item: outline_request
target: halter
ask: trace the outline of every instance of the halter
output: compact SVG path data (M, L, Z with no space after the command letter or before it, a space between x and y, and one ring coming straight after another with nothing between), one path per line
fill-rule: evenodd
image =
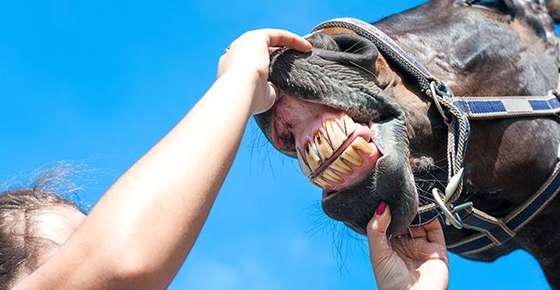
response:
M447 147L448 179L445 191L441 192L438 188L433 188L431 192L435 202L419 207L417 220L427 223L437 217L439 212L443 215L446 225L461 229L465 228L479 232L447 247L452 251L467 257L492 247L500 247L513 238L519 229L539 213L560 191L560 162L557 162L554 170L543 186L528 200L504 218L497 218L475 208L472 202L458 204L457 202L462 193L463 185L464 161L469 138L470 126L469 120L482 120L523 117L548 116L560 116L560 98L557 91L550 91L547 95L541 96L462 97L455 97L449 87L442 81L433 76L430 72L391 38L373 25L354 18L339 18L320 23L312 32L332 28L344 28L350 30L372 42L384 57L395 63L415 81L419 89L433 102L448 128ZM560 160L560 149L557 158Z

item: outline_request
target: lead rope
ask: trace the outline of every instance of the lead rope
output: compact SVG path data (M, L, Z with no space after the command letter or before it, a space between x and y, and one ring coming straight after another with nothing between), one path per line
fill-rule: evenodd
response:
M461 110L457 108L453 102L453 95L444 82L438 82L434 80L430 84L430 89L425 92L432 99L448 128L447 154L448 166L448 183L443 193L435 186L431 191L435 202L427 205L422 206L418 209L420 214L439 209L444 218L445 223L459 229L463 228L463 224L458 212L473 205L470 202L455 206L453 203L458 199L463 187L464 161L470 129L468 118Z

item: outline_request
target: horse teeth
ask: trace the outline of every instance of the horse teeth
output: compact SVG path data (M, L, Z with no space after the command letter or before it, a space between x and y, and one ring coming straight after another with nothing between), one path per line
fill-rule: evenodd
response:
M320 176L315 178L312 181L314 184L320 187L325 188L332 187L332 185L330 183Z
M336 123L346 136L346 127L344 123L344 120L341 118L336 118L335 121Z
M324 188L326 187L326 183L321 179L317 177L317 178L312 179L312 183L319 187Z
M335 184L339 184L343 182L345 180L336 174L336 173L329 169L328 169L324 171L321 176L326 180L330 182L334 182Z
M337 158L329 167L340 173L346 175L351 175L353 172L352 168L345 163L341 158Z
M366 141L361 137L357 137L353 142L351 146L356 149L366 154L366 155L370 155L374 153L374 151L371 144Z
M345 133L343 129L334 121L327 121L326 123L326 127L328 135L329 140L330 140L332 145L335 150L339 148L344 142L347 138Z
M356 125L354 121L348 115L344 115L343 118L345 125L346 132L347 136L350 136L356 129Z
M363 160L360 155L354 148L353 146L350 146L342 153L341 158L344 160L349 162L350 163L355 166L361 166L363 161Z
M319 131L317 131L315 135L314 142L316 146L318 153L322 160L325 160L332 156L333 152L334 152L330 145L328 143L325 136Z
M317 169L320 165L321 164L321 160L313 142L308 142L306 148L306 159L307 163L311 169L313 171Z
M333 150L336 150L336 147L334 147L329 137L326 127L321 127L319 130L329 145Z
M302 156L298 150L297 155L299 163L299 165L305 176L309 176L312 172L311 168L306 164L305 160Z

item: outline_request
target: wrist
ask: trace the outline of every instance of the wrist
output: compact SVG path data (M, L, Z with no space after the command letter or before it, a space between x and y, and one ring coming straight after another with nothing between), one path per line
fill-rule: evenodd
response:
M268 83L267 78L262 75L258 70L241 67L237 68L231 68L218 78L222 79L226 82L229 82L231 87L238 87L243 92L243 96L238 96L250 105L250 114L259 114L269 109L274 103L276 96L276 90L272 85Z
M231 67L218 78L221 78L226 77L235 79L239 81L256 85L261 79L261 77L258 71L258 70L246 67L242 67L236 66L235 67Z
M258 89L258 79L255 73L251 73L246 70L229 70L217 78L214 86L222 93L219 93L219 101L220 105L230 108L234 108L239 112L246 111L248 118L253 112L253 105L256 93Z

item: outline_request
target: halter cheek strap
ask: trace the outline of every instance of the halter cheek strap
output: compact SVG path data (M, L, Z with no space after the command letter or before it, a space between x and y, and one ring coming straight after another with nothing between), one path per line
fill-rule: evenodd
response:
M493 246L501 246L515 236L516 232L546 206L560 191L560 161L544 186L527 201L505 218L501 219L493 217L475 208L471 202L456 204L462 192L464 162L470 130L469 120L483 120L504 118L560 116L560 99L556 90L542 96L461 97L455 97L449 87L442 81L433 76L429 71L385 33L371 24L352 18L339 18L324 22L316 27L313 31L331 28L345 28L371 41L385 58L396 64L415 81L420 91L432 100L448 127L447 148L448 172L448 183L443 193L437 188L433 188L432 192L435 202L422 206L418 209L419 215L416 220L426 223L441 214L445 217L445 223L459 229L465 228L479 232L447 248L461 255L468 256Z

